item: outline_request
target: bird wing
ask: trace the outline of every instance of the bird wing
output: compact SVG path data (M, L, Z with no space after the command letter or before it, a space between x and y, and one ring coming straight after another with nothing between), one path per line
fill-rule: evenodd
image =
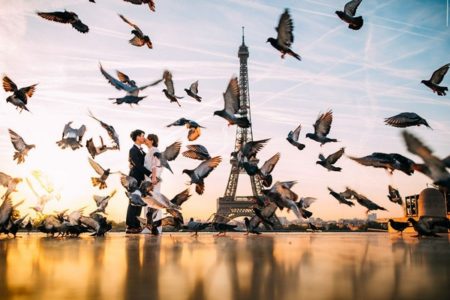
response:
M17 86L8 76L4 76L3 79L3 87L6 92L14 92L18 90Z
M202 145L197 144L195 145L189 145L185 146L190 150L194 150L193 151L202 153L206 155L209 155L208 151L206 147Z
M13 200L9 197L7 197L0 206L0 224L2 224L7 221L13 208L12 201Z
M450 64L446 64L434 72L431 77L430 81L436 85L441 83L448 70L450 66Z
M363 0L353 0L346 3L346 5L344 7L344 12L349 16L354 16L358 7L362 1Z
M34 95L35 88L37 84L36 84L26 87L21 88L20 91L26 94L28 98L32 97L33 93Z
M174 95L175 94L173 81L172 79L172 75L170 71L166 70L165 70L163 74L164 83L166 86L167 90L170 95Z
M70 126L72 122L68 122L70 123L65 124L63 131L62 137L64 138L66 136L72 131L73 131L72 127Z
M344 154L345 148L341 148L341 149L334 153L328 156L326 159L330 164L332 164L336 163L339 158Z
M405 112L385 119L385 123L392 126L397 127L407 127L412 125L416 125L422 118L416 114L415 113L411 113Z
M211 171L219 165L221 161L221 157L220 156L216 156L216 157L211 158L201 163L194 171L198 176L198 177L203 179L204 178L208 176Z
M313 197L302 197L300 201L302 202L302 208L306 208L305 209L309 207L312 203L314 203L317 199Z
M329 111L319 116L314 125L315 134L319 136L321 136L325 137L329 132L330 131L333 118L332 110L329 110Z
M198 153L192 150L189 150L185 151L181 154L185 157L193 159L203 160L203 156L202 156Z
M270 139L270 138L267 139L247 142L244 146L242 150L243 154L248 158L249 158L256 155L265 145Z
M166 148L162 154L166 159L166 160L171 161L175 159L178 155L180 151L182 143L177 141L167 147Z
M77 130L77 134L79 141L81 141L86 131L86 127L87 126L83 125Z
M26 147L27 146L22 137L12 130L10 129L8 129L11 141L15 149L20 152L21 151L23 151Z
M151 83L146 85L144 85L138 88L139 90L143 90L148 87L154 86L158 84L164 80L162 79L158 79Z
M188 139L189 141L193 141L197 139L200 136L201 132L201 128L199 127L195 128L193 127L189 129L188 134Z
M294 27L293 25L293 21L289 13L289 9L285 9L284 13L281 15L278 26L276 29L277 33L278 33L277 38L278 44L288 48L290 47L294 40L293 31Z
M119 16L123 21L131 26L142 35L143 35L143 33L139 27L135 24L131 22L126 18L123 15L119 14Z
M90 158L88 158L89 162L92 167L100 176L104 174L105 170L96 162Z
M100 203L107 197L102 196L94 195L93 194L93 198L96 203L97 207L99 207Z
M65 11L63 12L37 12L38 15L43 18L52 21L62 23L66 23L70 22L73 18L72 14L69 12Z
M118 70L116 70L116 74L117 74L119 80L124 83L130 83L131 80L130 80L129 76L122 72Z
M302 126L301 125L300 123L299 126L292 132L292 136L291 136L294 141L298 141Z
M442 160L444 164L447 168L450 168L450 155L448 156Z
M184 202L188 200L190 196L191 196L189 192L189 188L188 188L183 191L175 196L170 202L178 206L181 206Z
M273 170L280 158L280 153L276 153L276 154L266 161L260 169L261 173L265 175L270 174Z
M240 93L240 90L238 82L237 77L234 77L230 79L229 83L225 92L223 95L224 99L224 106L226 111L233 115L237 113L240 107L239 97Z
M404 139L407 146L407 150L412 153L421 157L425 164L429 167L430 165L435 167L440 172L446 173L446 166L442 160L433 155L433 151L428 147L420 140L412 134L404 130L403 135Z
M190 91L194 94L196 95L198 92L198 80L196 81L190 85Z
M121 174L120 181L122 185L127 191L131 192L135 191L138 187L138 183L136 179L134 177L128 176L124 174Z
M77 22L72 23L72 27L76 29L78 31L82 33L87 33L89 31L89 27L85 24L79 20L75 21Z
M116 89L121 90L123 90L129 92L133 91L133 87L130 86L121 82L121 81L116 79L106 72L103 68L101 64L99 64L101 72L111 85L113 85Z

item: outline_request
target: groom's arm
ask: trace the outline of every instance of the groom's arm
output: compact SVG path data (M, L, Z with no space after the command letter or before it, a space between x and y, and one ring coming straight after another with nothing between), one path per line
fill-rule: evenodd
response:
M131 148L129 154L129 161L135 170L141 173L147 175L145 176L150 176L151 172L150 170L143 166L142 159L143 161L142 155L137 149L133 148Z

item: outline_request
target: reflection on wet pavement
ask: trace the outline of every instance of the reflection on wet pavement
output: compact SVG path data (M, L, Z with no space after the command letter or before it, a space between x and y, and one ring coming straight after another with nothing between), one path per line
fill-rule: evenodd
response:
M40 234L24 235L16 239L0 238L0 299L196 299L309 299L449 299L450 269L450 251L448 235L438 239L418 239L408 236L403 237L380 233L264 234L258 237L246 237L241 234L218 238L208 233L195 238L185 233L168 234L158 237L139 235L133 236L114 233L102 238L85 237L73 239L48 238Z

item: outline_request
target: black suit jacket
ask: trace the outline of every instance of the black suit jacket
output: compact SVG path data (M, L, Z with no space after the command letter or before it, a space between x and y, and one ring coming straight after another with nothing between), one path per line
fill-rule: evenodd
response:
M145 175L150 176L151 172L151 171L144 167L145 154L142 150L142 153L139 148L135 145L133 145L129 152L129 157L130 169L129 176L130 176L134 177L138 182L138 186L145 179Z

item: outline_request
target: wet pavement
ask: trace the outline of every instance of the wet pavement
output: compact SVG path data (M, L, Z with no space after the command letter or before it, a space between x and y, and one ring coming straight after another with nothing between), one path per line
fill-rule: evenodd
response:
M49 238L39 234L23 235L16 239L7 239L4 235L0 237L0 299L193 299L197 300L208 299L309 299L450 299L450 258L449 235L443 235L438 239L419 239L406 235L402 237L396 234L378 233L315 233L269 234L247 237L240 233L218 238L209 233L201 234L195 238L186 233L165 234L161 237L142 235L125 235L121 233L111 233L103 238L84 237L78 238Z

